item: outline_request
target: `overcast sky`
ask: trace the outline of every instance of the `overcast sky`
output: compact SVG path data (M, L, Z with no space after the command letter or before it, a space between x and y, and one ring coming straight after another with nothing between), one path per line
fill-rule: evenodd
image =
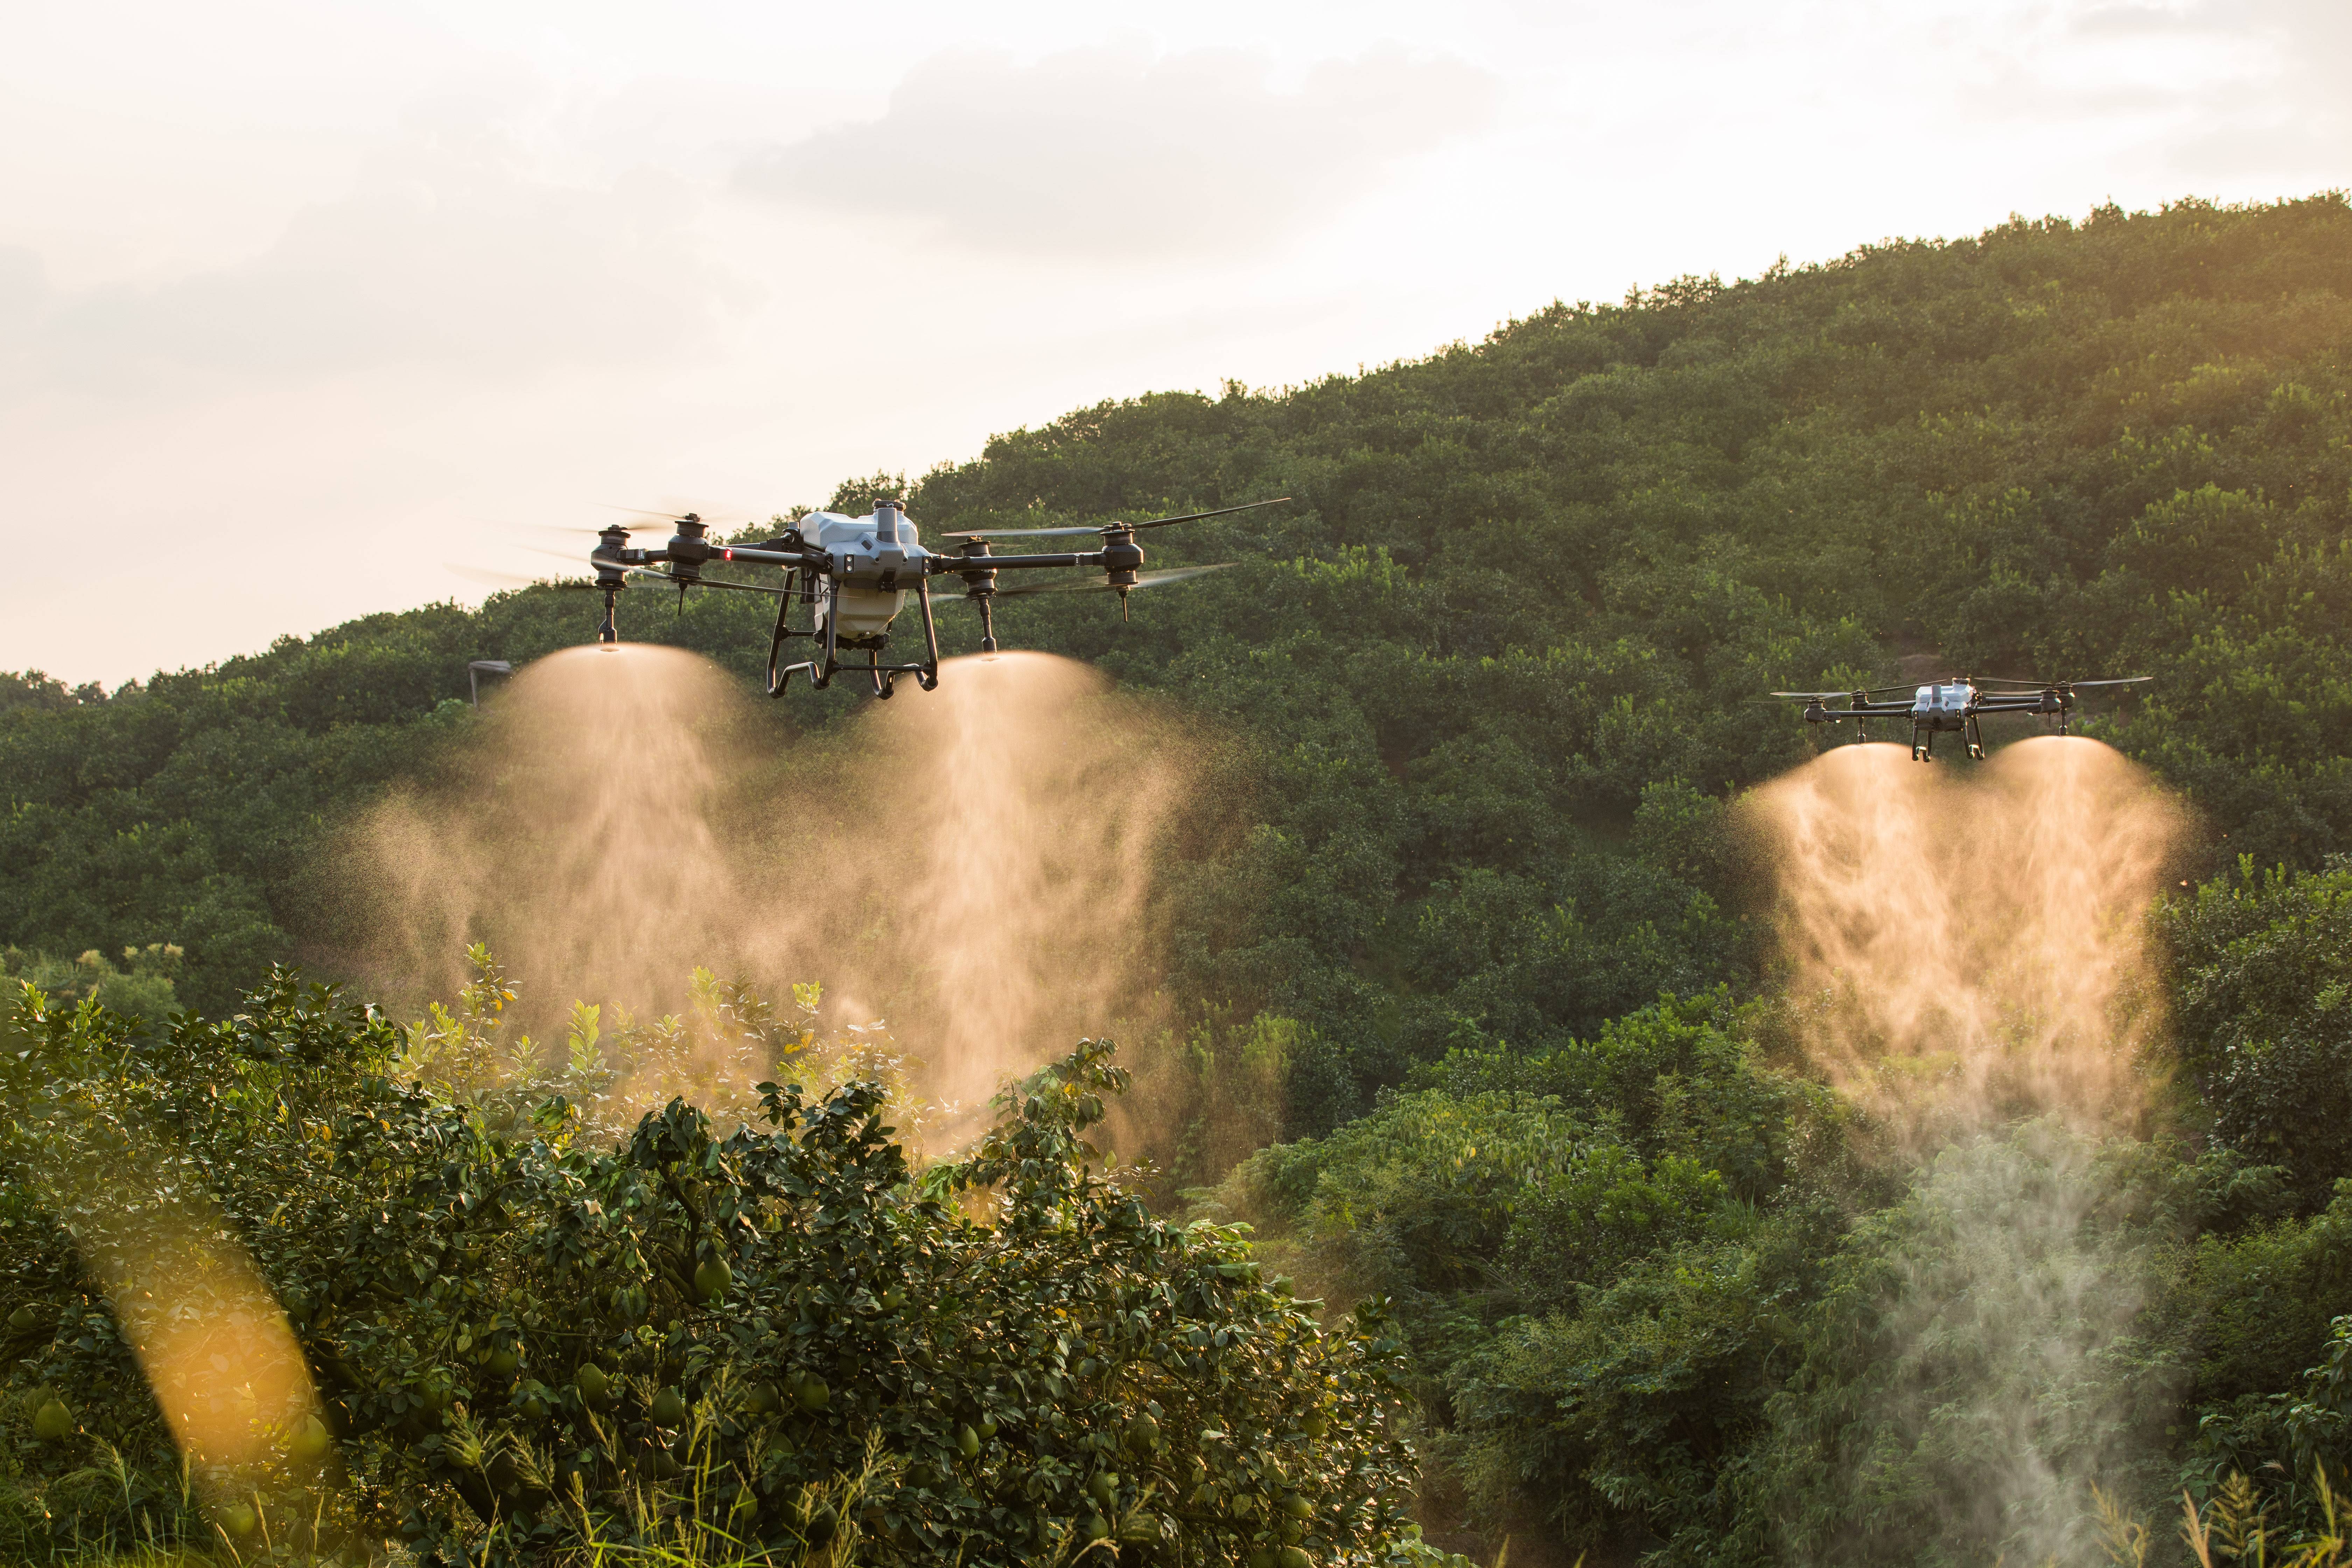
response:
M0 585L0 666L110 682L224 657L367 612L485 593L445 563L535 574L562 565L526 552L530 524L601 524L611 503L764 512L823 500L840 477L971 458L990 434L1148 389L1279 384L1423 353L1561 299L1618 300L1634 283L1825 259L1879 237L1967 235L2006 218L2179 199L2270 200L2352 183L2352 5L2335 0L2129 5L2023 0L1485 4L894 5L258 0L59 5L0 0L0 458L12 566Z

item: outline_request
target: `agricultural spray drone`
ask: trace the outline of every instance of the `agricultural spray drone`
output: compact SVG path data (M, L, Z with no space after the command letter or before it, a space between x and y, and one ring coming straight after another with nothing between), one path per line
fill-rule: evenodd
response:
M1908 720L1912 729L1911 750L1915 761L1933 761L1933 739L1937 732L1962 732L1970 758L1981 759L1985 755L1979 723L1979 715L1997 713L2039 714L2050 719L2055 734L2066 735L2078 689L2144 683L2152 677L2090 680L2021 681L1962 675L1922 685L1836 691L1787 691L1771 693L1772 698L1805 701L1804 719L1810 723L1856 722L1856 742L1868 742L1867 725L1873 719ZM1883 694L1911 690L1911 700L1873 700ZM1826 704L1843 700L1847 705L1832 709Z
M926 691L937 686L940 655L930 580L961 577L963 591L950 597L971 602L980 611L983 653L996 652L992 604L1001 598L1046 593L1111 592L1119 595L1123 619L1129 593L1194 578L1231 563L1145 573L1139 531L1277 504L1290 498L1137 521L1028 529L981 529L946 534L959 545L952 553L923 549L901 501L883 500L865 518L822 510L806 513L781 536L751 545L725 545L707 540L707 525L692 511L676 521L672 536L657 550L631 547L628 530L616 524L603 529L589 561L596 574L591 586L604 595L599 643L617 645L616 599L634 582L652 582L687 591L703 588L766 594L778 599L768 668L768 693L780 697L796 672L822 689L845 669L868 676L877 698L890 698L897 676L911 674ZM913 662L884 663L892 623L912 595L919 610L924 641L922 658ZM1101 547L1075 552L994 555L992 539L1098 535ZM701 575L711 562L777 568L783 574L782 586L739 583ZM1103 579L998 584L999 573L1049 568L1099 569ZM866 653L864 664L843 664L844 649ZM804 641L806 658L790 658Z

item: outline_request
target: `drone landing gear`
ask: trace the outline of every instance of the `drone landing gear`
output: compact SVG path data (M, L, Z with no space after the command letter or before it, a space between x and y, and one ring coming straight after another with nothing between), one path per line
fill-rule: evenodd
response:
M1912 744L1912 757L1915 761L1931 763L1936 760L1933 753L1933 744L1936 730L1931 725L1915 724ZM1970 713L1965 718L1962 730L1969 757L1981 762L1986 756L1977 716Z
M767 680L768 694L780 699L794 673L805 673L814 689L824 689L845 669L867 674L876 698L886 700L894 695L896 676L911 673L925 691L937 689L940 657L935 625L926 583L919 581L914 589L920 611L926 637L926 657L923 662L885 665L880 657L888 641L887 632L843 637L839 630L839 584L829 577L822 578L826 603L822 627L792 626L793 605L807 605L814 618L820 574L789 570L772 633ZM812 658L788 663L782 659L786 646L793 638L809 638L817 645ZM843 647L867 653L864 665L844 665L838 655Z

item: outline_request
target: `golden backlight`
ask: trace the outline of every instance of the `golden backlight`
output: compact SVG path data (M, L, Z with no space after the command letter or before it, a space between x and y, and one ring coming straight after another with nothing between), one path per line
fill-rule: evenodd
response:
M845 723L791 740L735 679L707 660L675 649L625 644L616 654L569 649L527 667L500 695L446 783L394 798L367 822L356 858L369 914L361 961L394 994L452 994L467 940L488 940L542 1028L573 998L675 1009L696 965L755 981L776 1000L788 981L820 981L839 1023L882 1020L927 1062L926 1092L968 1103L1073 1042L1156 1006L1143 939L1153 852L1192 793L1196 737L1084 665L1037 652L947 660L935 692L904 682L893 700L868 704Z
M2011 1114L2053 1112L2084 1127L2127 1122L2141 1104L2134 1055L2156 1021L2145 918L2184 826L2181 813L2135 764L2092 739L2042 737L2007 746L1977 769L1916 765L1897 745L1840 746L1756 792L1748 806L1764 831L1779 893L1778 918L1799 1025L1812 1057L1847 1091L1910 1140L1925 1142Z

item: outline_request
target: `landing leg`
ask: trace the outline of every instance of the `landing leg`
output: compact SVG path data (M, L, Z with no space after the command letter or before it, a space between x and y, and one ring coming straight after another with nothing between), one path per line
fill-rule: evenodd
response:
M768 693L772 698L781 698L787 687L792 671L807 666L786 663L782 657L785 645L793 633L789 625L789 615L793 604L797 574L788 572L785 581L785 593L779 597L768 665Z
M821 657L812 676L812 685L818 689L825 689L838 666L836 658L839 618L839 585L837 580L827 577L827 609Z
M1984 760L1985 754L1977 716L1971 713L1966 720L1967 728L1966 732L1969 754L1974 760Z
M1933 731L1915 725L1912 751L1913 761L1932 763Z
M916 591L926 639L926 658L923 668L917 672L919 689L929 691L937 687L940 654L932 609L928 592L928 579L920 579L918 583Z

